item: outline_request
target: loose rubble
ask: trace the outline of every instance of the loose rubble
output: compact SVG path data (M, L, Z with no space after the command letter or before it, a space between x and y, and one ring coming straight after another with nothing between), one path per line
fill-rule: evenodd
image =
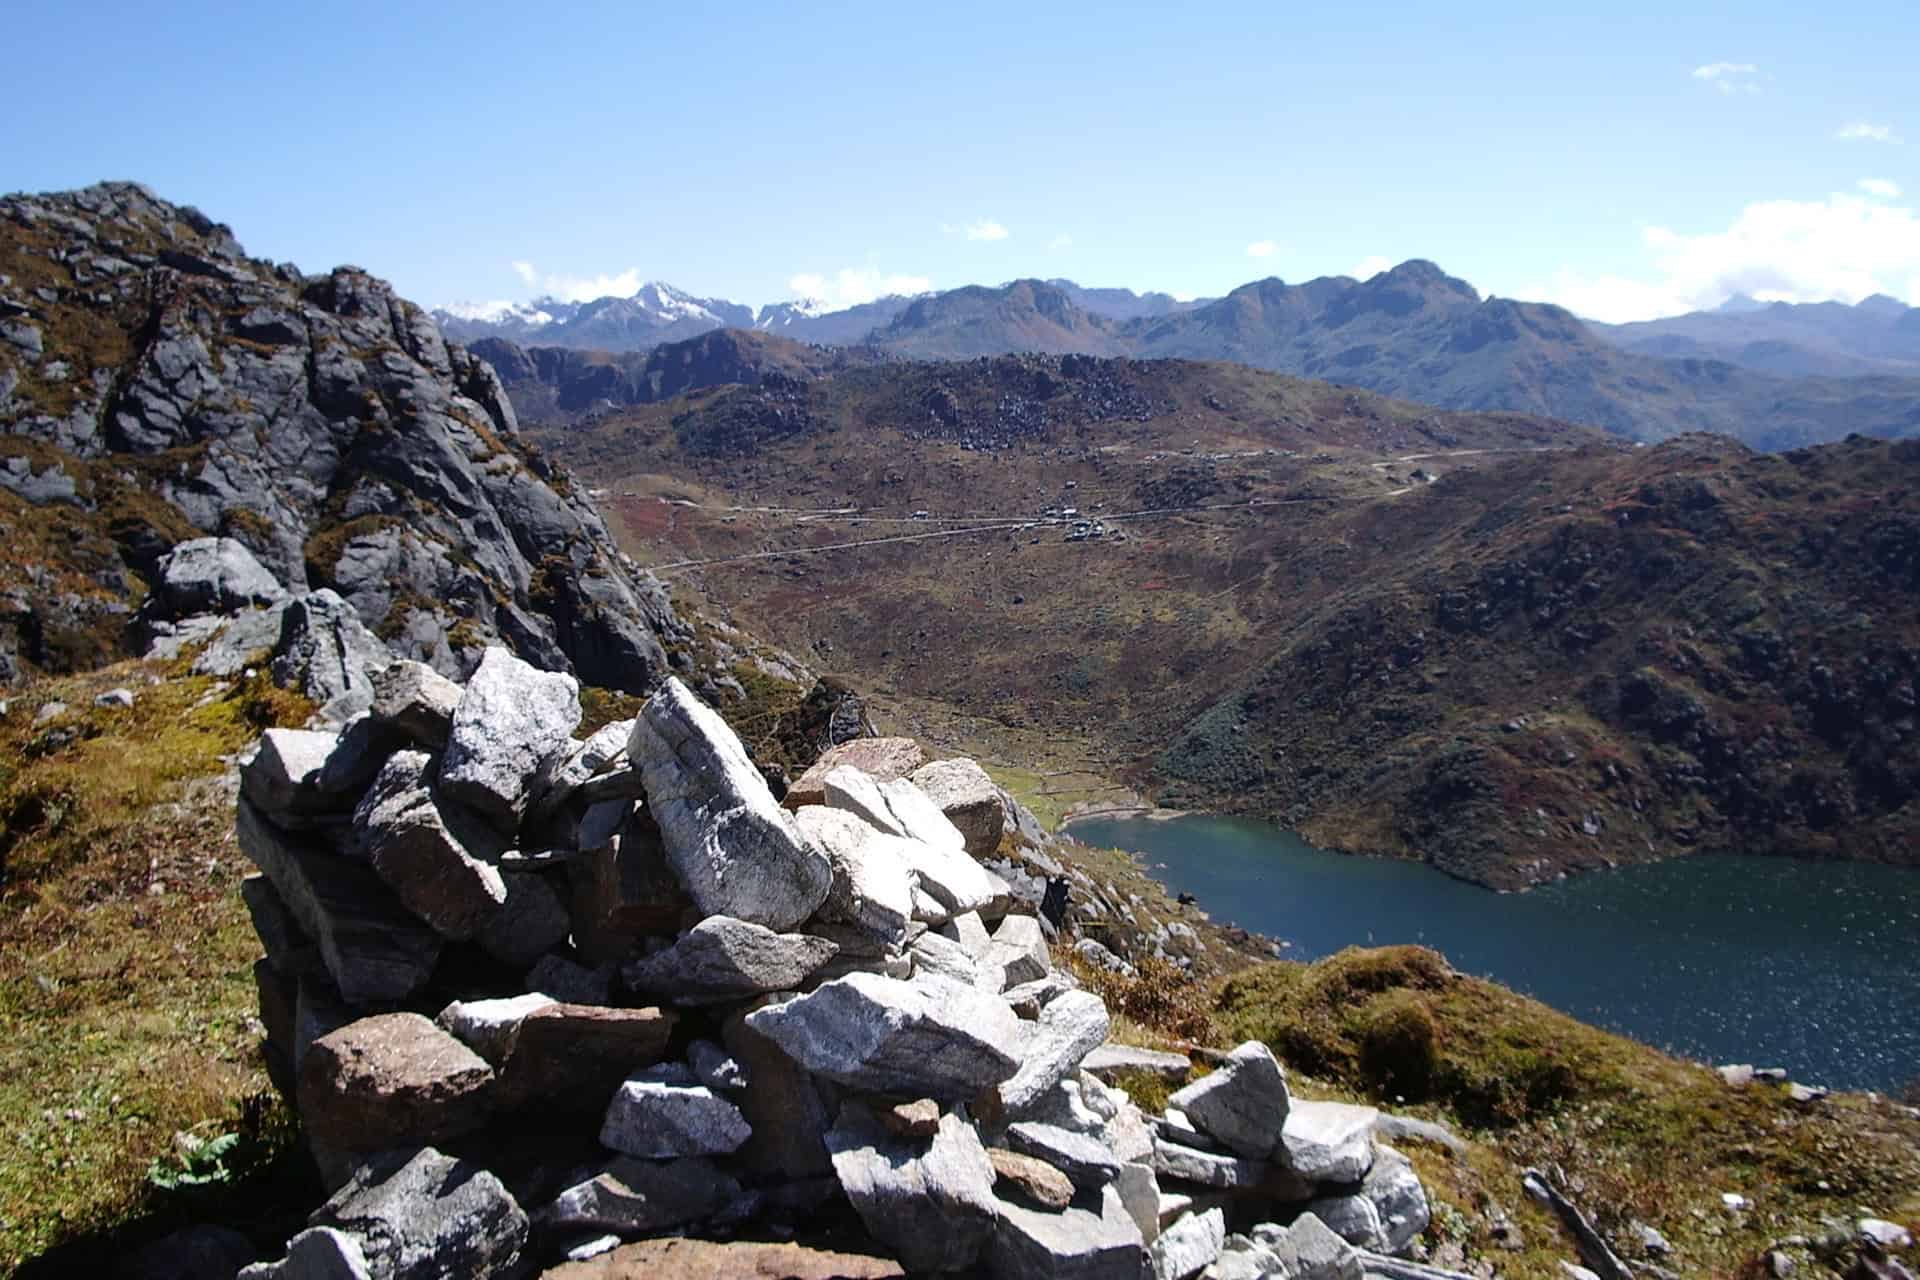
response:
M575 685L494 650L464 688L417 664L395 663L370 676L367 704L337 731L272 731L242 769L238 833L261 872L243 890L268 957L255 968L275 1076L297 1105L331 1199L289 1243L286 1259L249 1267L248 1277L518 1276L620 1256L619 1244L672 1233L723 1237L744 1227L790 1233L836 1211L910 1271L1021 1277L1348 1276L1359 1248L1400 1251L1427 1222L1426 1198L1406 1161L1375 1141L1372 1109L1291 1100L1282 1069L1262 1044L1244 1044L1152 1117L1095 1073L1144 1068L1183 1081L1188 1059L1110 1044L1106 1006L1053 963L1046 924L980 859L1002 803L967 761L926 767L898 746L874 754L895 776L878 779L843 761L824 773L817 802L782 809L730 728L686 689L669 679L630 722L577 741Z

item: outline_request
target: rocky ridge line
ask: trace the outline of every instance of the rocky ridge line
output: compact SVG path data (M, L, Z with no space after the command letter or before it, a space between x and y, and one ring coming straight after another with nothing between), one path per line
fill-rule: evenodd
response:
M239 541L289 594L330 588L398 651L458 677L470 673L488 643L504 643L543 667L571 670L591 684L641 693L666 671L666 649L689 638L660 585L618 552L593 506L519 439L515 413L490 365L445 342L427 313L353 266L319 276L247 257L226 227L129 183L108 183L69 193L0 198L0 484L29 507L91 522L106 546L86 581L56 592L51 569L11 595L0 617L1 670L57 660L59 631L109 628L135 604L171 546L204 535Z

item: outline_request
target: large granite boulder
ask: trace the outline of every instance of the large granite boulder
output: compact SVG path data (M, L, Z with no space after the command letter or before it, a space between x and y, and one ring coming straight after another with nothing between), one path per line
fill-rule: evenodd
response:
M544 760L569 742L571 733L581 718L577 680L565 673L541 671L504 649L490 647L465 688L451 722L438 782L447 795L478 811L505 831L516 827L528 801L529 782Z
M789 929L810 917L826 900L834 875L826 856L804 839L788 813L781 809L733 731L678 681L669 678L647 702L634 727L628 753L643 775L650 811L661 832L668 860L703 914L732 916L779 930Z
M629 963L623 972L629 986L636 990L663 993L680 1004L707 1004L796 987L835 955L839 949L832 941L806 935L778 933L762 925L718 915L702 920L668 948Z
M513 1275L530 1232L527 1216L499 1180L484 1168L428 1148L401 1148L364 1164L310 1219L310 1226L330 1228L354 1239L365 1257L370 1274L382 1280L478 1280Z
M977 762L969 759L951 759L929 763L913 771L908 777L964 836L967 852L978 859L995 854L1005 832L1005 807L1001 791Z
M1257 1041L1248 1041L1234 1049L1216 1071L1170 1095L1169 1105L1185 1113L1199 1129L1247 1159L1267 1160L1281 1150L1282 1135L1291 1102L1282 1069L1269 1048Z
M811 993L749 1013L746 1025L771 1039L808 1071L857 1089L963 1101L1013 1076L1020 1066L1025 1033L1018 1017L998 998L954 984L927 982L910 983L874 974L856 973L825 983Z
M892 1133L866 1106L850 1102L825 1138L839 1182L870 1233L894 1252L911 1272L966 1271L990 1240L999 1215L993 1191L995 1170L973 1127L951 1112L942 1116L935 1134L926 1140Z
M475 817L454 804L442 802L445 792L430 785L431 758L419 751L400 751L389 758L354 812L354 828L360 851L407 908L450 940L474 938L499 912L507 900L506 885L496 865L504 844Z
M271 605L288 594L274 574L264 567L245 544L229 537L206 537L179 542L160 561L155 596L167 616L176 618L205 613L230 614L250 607Z

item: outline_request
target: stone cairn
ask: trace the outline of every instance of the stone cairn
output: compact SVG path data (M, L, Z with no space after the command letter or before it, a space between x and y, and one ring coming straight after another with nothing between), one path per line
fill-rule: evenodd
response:
M577 683L492 648L464 688L417 662L396 661L375 676L371 709L338 732L270 729L243 766L237 835L259 870L242 888L267 956L255 966L269 1062L332 1193L280 1260L251 1265L242 1277L518 1277L654 1235L788 1237L824 1222L855 1223L907 1271L1027 1277L1347 1277L1438 1273L1393 1259L1428 1222L1426 1198L1406 1159L1375 1141L1372 1109L1290 1099L1279 1063L1250 1041L1150 1116L1104 1079L1131 1068L1187 1079L1187 1057L1111 1045L1106 1007L1051 961L1048 926L980 860L1001 841L1003 796L970 760L926 764L871 740L844 748L876 771L823 761L780 802L720 716L670 679L638 715L579 740Z

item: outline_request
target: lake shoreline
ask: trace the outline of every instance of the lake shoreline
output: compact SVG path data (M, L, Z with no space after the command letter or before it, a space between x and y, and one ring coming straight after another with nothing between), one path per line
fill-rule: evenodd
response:
M1898 1089L1920 1064L1920 905L1902 868L1866 863L1702 854L1550 882L1525 893L1500 893L1410 860L1323 851L1270 824L1226 816L1187 814L1156 819L1090 816L1061 826L1079 842L1125 850L1172 895L1189 894L1216 921L1291 943L1289 959L1313 961L1348 946L1423 945L1441 951L1458 971L1491 979L1588 1022L1690 1060L1784 1064L1801 1080L1843 1088Z

